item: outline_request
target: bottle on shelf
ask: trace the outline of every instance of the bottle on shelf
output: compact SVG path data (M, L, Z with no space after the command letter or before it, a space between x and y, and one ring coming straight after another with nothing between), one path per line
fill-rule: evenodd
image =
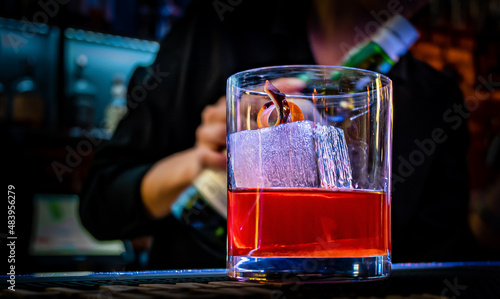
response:
M85 69L88 65L88 60L87 56L82 54L77 57L75 61L76 67L74 75L74 80L70 92L71 102L73 109L72 129L70 135L77 137L81 135L81 130L90 130L94 127L94 123L96 99L96 89L93 83L88 80L84 73Z
M40 128L42 124L44 115L44 101L37 89L36 83L34 79L35 71L35 64L33 60L27 59L23 61L23 71L21 77L16 80L13 85L14 95L12 103L12 121L17 124L26 125L32 128Z
M105 116L105 128L109 137L113 134L120 121L125 115L127 112L127 104L126 97L127 87L125 84L124 76L120 75L116 75L113 79L113 81L110 94L111 94L111 100L109 104L106 109Z

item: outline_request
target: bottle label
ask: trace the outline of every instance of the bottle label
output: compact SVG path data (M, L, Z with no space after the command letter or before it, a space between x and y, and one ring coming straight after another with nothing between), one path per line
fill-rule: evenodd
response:
M222 216L227 220L227 173L224 171L216 171L208 169L203 171L193 184L204 198L207 203L211 206Z

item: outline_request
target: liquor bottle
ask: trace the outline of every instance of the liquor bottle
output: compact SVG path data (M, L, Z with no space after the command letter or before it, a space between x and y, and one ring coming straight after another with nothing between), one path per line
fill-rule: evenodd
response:
M94 120L96 100L96 89L93 83L88 80L84 73L85 69L88 65L88 60L87 56L82 54L78 56L75 61L76 67L74 75L74 82L70 91L72 105L74 110L73 113L74 117L71 121L73 126L72 131L70 135L77 137L81 136L81 130L91 130L94 126Z
M106 109L105 116L105 128L108 134L111 135L113 134L119 122L127 112L127 108L126 95L127 89L122 75L116 75L113 80L113 83L111 89L111 101Z
M202 172L192 185L187 188L177 199L171 207L172 215L179 221L188 227L195 240L205 248L221 258L225 258L227 226L227 173L224 171L218 171L207 169Z
M44 117L44 101L37 88L37 85L34 79L35 71L35 62L27 58L23 63L23 72L20 78L15 81L13 85L13 88L15 92L12 103L12 119L14 123L28 126L32 128L40 128Z
M352 49L346 54L342 60L342 66L351 67L369 70L384 74L387 74L403 55L405 55L420 35L410 22L400 15L395 15L389 21L384 24L368 39ZM315 90L324 94L333 95L338 94L338 89L334 86L323 88L314 85L311 81L307 73L298 77L306 82L306 86L301 92L308 94L315 92ZM334 71L329 75L332 81L340 79L341 72ZM362 84L363 80L358 82Z
M342 66L353 67L375 71L386 75L390 70L399 60L399 58L406 54L415 41L419 38L419 32L414 28L410 22L400 15L396 15L386 23L367 41L356 47L347 53L343 60Z

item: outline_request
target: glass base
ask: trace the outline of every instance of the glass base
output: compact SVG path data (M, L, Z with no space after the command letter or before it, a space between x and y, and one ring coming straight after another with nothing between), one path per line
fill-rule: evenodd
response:
M376 280L387 278L390 274L391 270L391 262L390 255L355 258L307 258L297 257L293 258L275 257L262 257L228 256L228 277L243 281L277 282L284 283L302 283L325 282L346 282Z

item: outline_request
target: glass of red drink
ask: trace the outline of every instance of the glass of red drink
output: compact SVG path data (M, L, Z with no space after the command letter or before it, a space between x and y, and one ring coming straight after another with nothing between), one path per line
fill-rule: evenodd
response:
M385 278L390 274L391 266L390 206L391 200L392 106L392 81L385 76L371 71L344 67L295 65L252 69L235 74L228 79L227 90L228 211L227 229L228 235L228 276L242 281L305 282L328 281L359 281Z

